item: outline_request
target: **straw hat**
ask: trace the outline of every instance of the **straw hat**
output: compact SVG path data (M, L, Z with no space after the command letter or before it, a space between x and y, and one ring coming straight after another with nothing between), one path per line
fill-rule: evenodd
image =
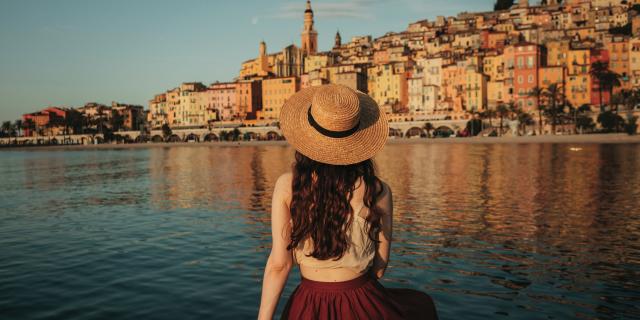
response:
M345 86L332 84L303 89L288 99L282 108L280 116L280 127L287 141L298 151L304 155L316 161L334 165L346 165L358 163L371 158L381 150L385 144L388 137L388 123L385 115L374 100L366 94L351 89Z

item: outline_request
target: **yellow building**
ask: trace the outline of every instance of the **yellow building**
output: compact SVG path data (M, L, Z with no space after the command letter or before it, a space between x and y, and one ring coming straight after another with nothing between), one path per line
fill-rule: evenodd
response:
M282 106L287 100L290 97L299 90L299 82L296 77L288 77L284 78L276 78L266 79L262 81L262 98L263 104L262 111L258 114L259 119L278 120Z
M155 95L153 99L149 100L149 112L147 115L147 120L149 124L152 129L158 129L162 127L167 121L168 112L167 105L166 92L161 94Z
M250 60L243 62L241 66L240 77L242 79L247 79L254 76L263 77L267 76L271 72L271 65L269 62L269 58L267 55L267 51L266 42L262 41L259 48L259 54L258 58Z
M591 63L590 48L573 48L568 51L567 72L565 93L566 93L566 100L574 106L579 106L591 103L591 74L590 76Z
M628 50L629 48L630 74L630 85L634 88L640 88L640 37L636 37L630 40Z
M333 65L333 57L331 53L321 53L319 54L307 55L304 60L304 73L308 73L317 70Z
M625 36L614 36L605 40L605 47L609 53L610 62L609 63L609 69L621 76L620 80L621 84L620 88L615 88L615 93L621 89L626 89L630 88L629 76L630 72L629 49L629 38Z
M408 94L407 77L403 63L396 63L394 64L389 64L373 66L368 69L368 88L369 94L377 103L388 111L393 110L401 110L407 107L408 103Z
M464 89L464 96L463 109L468 112L480 112L485 110L487 105L487 76L482 73L477 71L477 66L473 65L469 65L465 70L464 79L462 85Z
M561 66L566 64L567 58L567 54L570 49L570 41L567 39L558 40L552 41L547 42L545 46L547 50L547 66Z

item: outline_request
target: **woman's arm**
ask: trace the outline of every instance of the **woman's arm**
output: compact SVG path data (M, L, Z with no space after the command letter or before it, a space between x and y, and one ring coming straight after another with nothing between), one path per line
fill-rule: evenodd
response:
M290 220L289 201L291 194L291 174L285 174L278 178L274 190L272 202L272 247L271 252L266 264L264 273L260 308L259 312L258 319L272 319L276 309L280 296L285 285L292 266L292 252L286 249L290 241L291 229Z
M371 269L372 274L379 279L383 277L389 261L390 251L390 247L392 239L392 231L393 211L392 194L391 190L387 184L383 183L383 192L377 204L379 208L383 211L383 215L381 219L381 230L378 237L379 241L372 268Z

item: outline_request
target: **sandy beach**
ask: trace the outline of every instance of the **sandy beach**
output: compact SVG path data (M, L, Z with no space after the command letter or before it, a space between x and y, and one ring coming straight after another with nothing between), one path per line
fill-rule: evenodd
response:
M586 135L564 135L526 136L514 137L510 136L500 137L445 138L413 138L409 139L403 138L390 138L387 144L521 144L544 143L573 144L617 144L640 143L640 135L631 136L624 134L590 134ZM158 148L178 146L199 147L209 147L213 146L226 147L280 146L287 146L287 141L241 141L237 142L207 142L195 143L191 142L167 143L114 144L84 145L61 145L39 146L0 146L0 151L53 150L76 150L109 149L152 148Z

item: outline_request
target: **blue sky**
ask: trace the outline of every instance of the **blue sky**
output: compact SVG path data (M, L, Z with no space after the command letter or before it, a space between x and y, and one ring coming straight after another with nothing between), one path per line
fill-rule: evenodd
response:
M305 1L277 0L179 0L0 0L0 120L14 120L24 113L38 110L49 105L78 106L91 101L106 103L114 101L147 105L147 101L155 94L177 86L182 82L191 81L211 82L232 80L238 73L241 62L257 55L259 42L264 39L270 53L294 43L299 45ZM344 40L356 35L370 35L377 37L389 31L402 31L411 22L440 15L454 15L462 11L483 11L492 9L493 0L316 0L312 0L321 50L330 50L336 30L340 30Z

